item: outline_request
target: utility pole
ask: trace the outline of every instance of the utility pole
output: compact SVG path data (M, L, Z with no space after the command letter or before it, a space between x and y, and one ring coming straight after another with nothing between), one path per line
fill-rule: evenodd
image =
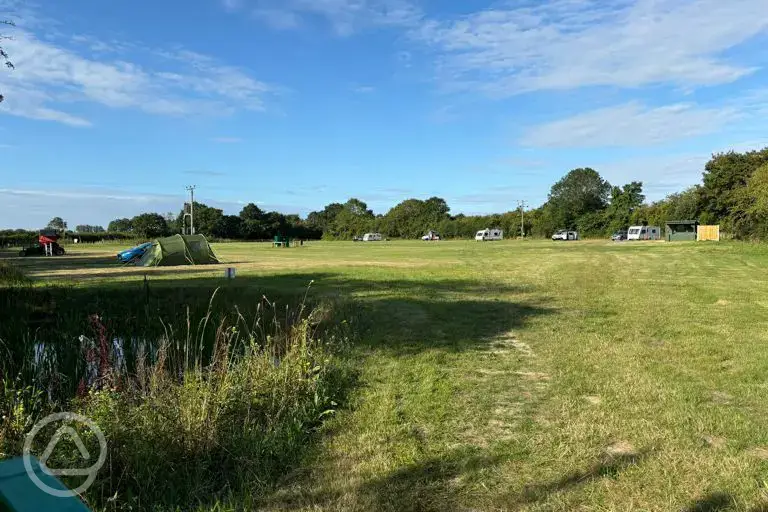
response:
M182 229L182 234L184 234L186 222L186 218L189 217L190 225L190 230L189 235L195 235L194 224L194 217L193 213L194 207L194 192L196 185L186 186L186 190L190 192L189 212L184 214Z
M525 200L518 200L518 206L520 210L521 216L521 235L523 239L525 237L524 220L524 210L527 205Z

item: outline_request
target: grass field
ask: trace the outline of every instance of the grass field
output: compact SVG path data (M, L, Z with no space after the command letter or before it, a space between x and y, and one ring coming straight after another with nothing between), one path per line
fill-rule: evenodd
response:
M299 249L275 249L263 244L215 244L222 266L142 269L113 264L115 246L72 247L67 257L13 259L39 286L69 282L85 294L104 287L138 289L145 276L159 286L212 289L217 286L243 297L303 295L311 281L310 298L332 297L349 301L364 320L350 357L359 374L347 404L327 421L302 463L258 505L265 510L660 510L768 510L768 293L768 247L758 245L643 242L638 243L519 241L484 243L454 242L310 243ZM223 280L224 267L236 267L237 279ZM240 509L243 505L233 501L218 510Z

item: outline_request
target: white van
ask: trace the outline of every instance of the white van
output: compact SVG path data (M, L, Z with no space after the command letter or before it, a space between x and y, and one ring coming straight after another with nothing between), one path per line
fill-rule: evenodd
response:
M627 236L627 240L659 240L661 237L661 229L656 226L632 226L628 229Z
M553 241L560 240L566 241L571 240L579 240L579 236L577 231L560 230L553 234L551 238Z
M383 236L379 233L366 233L363 237L363 241L368 242L377 241L381 241Z
M475 239L477 241L494 241L503 240L503 231L499 229L488 229L477 231Z

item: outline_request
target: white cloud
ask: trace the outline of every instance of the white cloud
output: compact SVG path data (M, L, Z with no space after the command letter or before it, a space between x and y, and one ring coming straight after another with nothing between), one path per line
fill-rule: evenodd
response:
M635 101L626 104L596 110L537 126L529 130L519 142L524 145L539 147L588 147L653 145L715 132L740 115L735 108L700 108L690 104L678 104L648 109Z
M16 30L13 40L6 41L5 47L13 57L16 69L6 73L0 73L0 87L7 98L0 111L27 118L54 121L74 126L89 126L91 122L69 111L74 103L94 103L113 108L131 108L158 115L221 115L240 109L259 111L264 109L263 97L275 91L272 87L251 77L248 73L238 68L221 64L210 57L181 49L158 51L131 44L122 45L117 42L104 43L99 51L134 56L142 52L147 60L161 58L159 69L152 69L121 59L99 60L73 49L65 48L43 40L24 30ZM77 36L74 42L84 46L93 54L96 41L86 36Z
M535 4L526 2L474 13L457 20L424 22L411 36L435 48L439 58L438 77L452 88L479 90L491 96L501 97L537 90L565 89L600 85L635 87L652 84L671 84L683 87L728 83L752 72L755 68L726 61L722 53L768 30L768 3L763 0L587 0L551 0Z
M352 92L354 92L358 94L371 94L375 92L376 92L376 88L372 86L360 85L356 86L352 86Z
M407 26L415 24L422 16L420 10L407 0L251 0L250 5L247 1L239 2L242 9L250 8L253 15L274 28L282 30L296 28L302 25L303 17L319 17L330 23L334 31L341 36L348 36L366 27L387 26ZM225 9L232 10L232 0L223 0Z

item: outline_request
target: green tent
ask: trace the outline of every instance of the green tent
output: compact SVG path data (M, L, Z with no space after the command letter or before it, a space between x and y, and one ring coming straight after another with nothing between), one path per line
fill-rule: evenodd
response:
M206 238L201 235L181 235L177 234L170 237L155 240L136 264L138 266L173 266L182 265L213 264L219 263Z

